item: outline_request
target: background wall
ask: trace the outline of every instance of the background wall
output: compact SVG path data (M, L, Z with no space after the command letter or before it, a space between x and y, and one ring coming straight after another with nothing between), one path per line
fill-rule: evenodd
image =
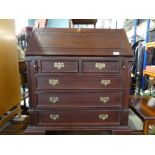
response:
M123 27L124 23L124 19L98 19L96 26L96 28L110 28L112 29L117 27L118 29ZM47 27L50 28L69 28L69 19L48 19L48 22ZM95 26L91 25L75 25L75 28L92 28ZM28 19L28 25L33 27L35 24L35 20L37 19Z
M50 28L69 28L69 20L67 19L48 19L47 27ZM35 24L35 20L37 19L28 19L28 26L29 26L33 27Z
M69 28L69 20L67 19L48 19L47 27L52 28Z

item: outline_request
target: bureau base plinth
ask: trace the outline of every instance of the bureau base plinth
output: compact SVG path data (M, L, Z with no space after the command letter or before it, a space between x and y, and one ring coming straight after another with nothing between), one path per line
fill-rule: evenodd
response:
M78 127L76 126L72 127L66 126L62 127L62 126L53 127L45 126L27 126L29 127L25 130L24 134L27 135L46 135L47 133L47 132L52 134L52 132L60 132L58 133L62 132L62 134L66 132L69 134L75 132L75 136L77 134L81 134L83 131L85 134L86 130L88 133L90 130L92 135L94 131L94 134L98 133L99 134L103 134L108 132L109 134L116 135L128 135L132 134L132 130L127 126L106 126L102 127L104 126L97 127L99 126L94 127L96 126L85 126L81 127L83 126Z
M31 126L27 127L25 131L24 132L25 135L45 135L46 134L46 130L43 128L39 128L35 126L36 127L29 127Z

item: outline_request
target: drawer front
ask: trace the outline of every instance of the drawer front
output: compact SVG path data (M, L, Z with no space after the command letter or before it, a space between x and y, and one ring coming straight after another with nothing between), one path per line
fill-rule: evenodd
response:
M65 61L61 60L42 60L41 63L41 72L78 72L78 61L71 61L63 60Z
M117 61L83 61L82 66L82 72L86 72L91 73L95 72L97 73L101 72L101 73L105 72L109 73L116 72L114 73L119 72L119 62Z
M37 93L36 95L37 99L38 107L57 108L68 107L66 108L81 107L121 107L122 103L122 93L120 92L113 92L109 93L105 92L101 93L93 93L95 92L89 93L72 93L68 92L60 93L50 92L52 93Z
M121 77L113 77L115 78L109 77L89 77L83 76L85 77L77 76L71 76L73 77L65 76L38 76L37 79L36 84L38 89L111 89L111 88L115 89L119 89L123 88L123 81Z
M95 110L53 110L49 111L40 111L39 114L39 124L42 125L71 125L69 126L76 125L119 125L120 123L121 115L121 111L113 111Z

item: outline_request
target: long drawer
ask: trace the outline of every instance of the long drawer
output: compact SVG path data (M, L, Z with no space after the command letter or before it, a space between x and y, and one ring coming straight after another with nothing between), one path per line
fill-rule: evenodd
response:
M120 125L121 113L121 111L112 111L98 110L53 110L49 111L40 111L39 114L39 125L67 125L71 126L76 125Z
M123 79L120 77L108 77L100 76L96 77L80 76L37 76L36 79L36 85L38 89L119 89L123 88Z
M121 107L122 105L122 95L124 95L120 92L112 91L114 92L109 92L95 93L97 92L88 93L82 92L84 93L62 92L57 93L55 92L47 92L43 93L41 92L36 94L37 101L38 107L47 108L62 108L68 107L66 108L81 107Z

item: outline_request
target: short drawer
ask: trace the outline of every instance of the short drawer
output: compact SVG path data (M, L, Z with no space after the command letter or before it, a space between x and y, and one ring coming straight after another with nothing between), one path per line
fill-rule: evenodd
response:
M105 76L98 77L80 76L71 76L73 77L67 76L37 76L37 79L36 84L38 89L119 89L123 88L123 79L120 77L103 77Z
M82 72L91 73L95 72L96 73L100 73L98 72L104 73L102 72L112 73L114 72L115 73L120 71L119 66L120 62L119 64L119 61L83 61L82 64Z
M46 72L44 73L49 72L78 72L78 67L79 69L78 62L79 61L59 60L42 60L41 63L41 72Z
M69 126L78 125L120 125L121 113L121 111L99 110L53 110L49 111L40 111L39 114L39 124L42 125L71 125Z
M122 105L122 95L124 95L120 92L116 92L112 91L114 92L104 92L100 93L92 92L87 93L83 92L84 93L70 92L64 92L58 93L54 92L48 93L37 93L36 95L38 106L38 107L47 108L65 108L86 107L121 107Z

